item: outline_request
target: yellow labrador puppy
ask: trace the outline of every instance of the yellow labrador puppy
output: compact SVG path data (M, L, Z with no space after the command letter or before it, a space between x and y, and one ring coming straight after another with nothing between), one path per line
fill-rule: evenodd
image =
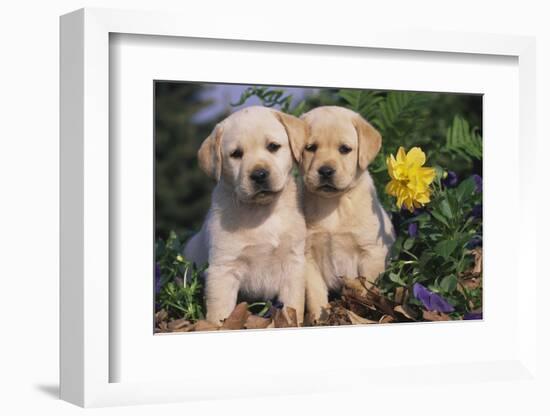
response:
M211 206L201 230L189 241L183 253L186 257L198 264L210 263L206 275L206 302L207 320L217 324L226 319L235 306L239 292L250 299L267 299L276 297L286 305L296 309L299 322L303 321L305 291L304 274L304 256L306 228L296 181L291 173L293 166L293 150L289 138L294 143L304 142L306 133L305 123L298 118L263 107L249 107L234 113L218 124L201 146L198 153L200 167L210 176L218 181L212 195Z
M308 313L313 320L318 318L322 308L328 303L328 291L340 289L342 277L364 276L372 283L384 271L389 251L395 238L391 221L379 202L372 179L367 170L368 165L375 157L381 148L381 134L359 115L345 108L333 106L326 106L317 108L303 115L302 119L307 123L309 133L306 141L295 146L303 149L300 167L305 186L304 199L304 210L308 233L306 249L306 301Z

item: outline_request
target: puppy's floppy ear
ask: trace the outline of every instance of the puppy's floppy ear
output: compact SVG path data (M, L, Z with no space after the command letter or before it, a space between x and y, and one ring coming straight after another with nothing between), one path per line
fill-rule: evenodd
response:
M283 125L286 131L293 156L298 164L301 160L302 153L304 149L308 133L308 128L306 122L294 116L280 112L274 110L274 113L277 118Z
M221 167L222 163L221 152L221 138L223 130L222 124L217 124L211 133L203 142L198 152L198 159L200 168L208 175L219 182L221 174Z
M369 123L359 115L356 115L353 119L353 123L357 132L358 140L358 165L361 170L365 170L370 162L372 162L380 150L382 138L380 133Z

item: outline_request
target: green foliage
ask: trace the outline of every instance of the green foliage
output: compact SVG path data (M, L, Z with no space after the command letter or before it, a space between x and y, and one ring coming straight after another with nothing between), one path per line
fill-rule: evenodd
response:
M461 276L467 275L472 268L474 259L468 247L474 241L482 237L482 221L473 214L475 206L481 204L481 194L477 192L473 179L469 178L463 181L455 188L448 188L443 186L439 177L434 187L433 199L420 213L412 214L402 211L394 211L392 214L396 228L397 240L392 249L391 259L389 268L380 278L378 284L382 291L392 297L397 286L407 287L410 294L415 283L421 283L433 292L439 294L455 307L456 314L461 315L481 305L481 289L471 290L459 284ZM416 235L411 235L409 228L414 223L417 227ZM412 305L417 305L417 300L410 296L408 302Z
M456 115L451 126L447 129L446 140L446 151L452 154L456 154L466 160L476 159L481 161L482 155L482 141L481 136L477 133L476 129L470 129L468 122L460 116Z
M265 105L298 116L320 105L341 105L359 113L379 130L383 138L381 151L369 166L380 199L395 225L397 239L393 247L388 268L378 281L379 290L392 299L398 288L406 289L406 303L412 307L421 307L422 303L412 295L412 287L418 282L447 300L456 310L450 317L458 317L481 306L482 287L468 288L461 283L463 276L471 272L474 262L470 249L473 241L482 241L482 220L472 213L483 202L470 175L482 173L481 97L473 95L343 89L312 89L310 94L298 103L284 88L248 87L234 106L245 104L252 97L257 97ZM156 93L157 107L156 113L157 141L163 149L157 149L157 178L156 185L162 194L156 201L158 235L167 235L169 229L184 230L198 227L207 210L211 185L196 168L196 151L201 141L210 132L212 125L198 125L191 122L192 115L204 104L200 99L200 86L191 84ZM165 244L160 239L156 248L161 271L162 288L156 298L159 307L166 308L172 316L199 319L204 311L199 274L205 268L197 268L181 257L182 239L171 233ZM413 214L395 209L395 203L383 190L389 180L386 163L387 155L394 154L401 145L407 150L415 146L421 147L428 157L427 166L435 166L437 174L430 203L422 210ZM443 185L444 175L450 171L455 172L461 180L458 185ZM415 224L417 232L410 232L410 224Z
M203 288L201 282L201 275L206 269L208 265L202 265L198 267L185 259L182 254L185 238L177 236L175 232L171 232L167 240L158 239L155 245L156 267L156 309L165 309L171 318L183 318L194 321L204 318L204 309Z
M380 103L385 99L381 96L381 92L377 91L355 90L343 89L338 92L340 97L346 101L348 108L360 114L368 120L373 120L378 114Z

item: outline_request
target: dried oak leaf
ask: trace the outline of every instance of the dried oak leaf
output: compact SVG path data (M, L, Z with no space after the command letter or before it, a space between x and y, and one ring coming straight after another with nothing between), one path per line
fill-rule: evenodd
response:
M250 313L248 310L248 304L245 302L241 302L243 303L238 304L235 308L231 313L228 318L225 319L222 325L222 329L226 329L233 330L243 329L246 322Z
M461 278L461 284L467 288L471 290L475 289L481 286L481 279L478 277L468 277L466 278ZM462 289L459 285L458 289L462 291Z
M404 320L417 321L417 314L412 308L405 304L402 305L399 305L394 307L394 311L402 316L406 319L401 319Z
M447 314L438 312L436 311L430 311L424 310L423 313L423 318L428 321L448 321L451 319L450 318Z
M166 310L162 309L155 313L155 325L157 326L161 323L159 322L166 321L168 318L168 314Z
M327 308L323 308L322 313L317 325L322 326L329 326L350 325L351 321L349 316L348 311L342 304L342 300L336 300L331 302Z
M374 324L378 322L376 321L364 318L360 316L349 310L347 310L347 313L349 318L351 322L351 324Z
M274 316L273 320L275 329L276 328L298 327L296 310L294 308L285 306L281 309L277 309Z
M407 294L407 290L403 287L400 286L395 289L394 298L395 302L398 304L402 304L405 302Z
M482 270L482 251L481 247L477 247L471 251L474 257L474 266L471 272L474 275L478 276L481 274Z
M245 328L248 329L260 329L267 328L270 324L272 321L271 319L265 318L255 315L250 315L245 323Z
M218 330L219 328L218 326L208 321L204 320L200 320L195 323L194 327L194 331L209 331Z
M373 289L369 289L367 296L368 302L373 305L379 310L385 314L390 315L395 318L395 314L394 309L395 304L387 298L379 294L379 291L375 288L371 288Z
M382 324L395 322L395 320L392 316L388 315L383 315L378 322Z
M362 317L373 319L375 318L378 319L380 314L374 306L365 304L366 303L354 301L354 299L343 296L341 299L346 308L347 309Z
M191 322L187 320L182 318L182 319L173 320L168 322L167 327L168 329L172 331L176 331L184 329L184 328L192 326Z

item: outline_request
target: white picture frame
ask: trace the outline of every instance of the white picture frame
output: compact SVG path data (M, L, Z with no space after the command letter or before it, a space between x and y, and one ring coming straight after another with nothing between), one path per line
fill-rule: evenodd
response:
M97 9L82 9L61 17L61 331L60 346L61 398L81 406L101 406L279 394L316 393L377 386L382 389L393 383L397 374L401 374L400 388L413 388L446 371L456 380L470 382L469 373L479 374L475 382L504 380L538 383L536 356L536 321L530 318L536 312L536 286L535 251L532 246L536 240L536 217L527 209L535 203L533 185L528 177L528 166L535 153L535 40L528 37L463 33L432 33L428 30L397 32L374 26L327 35L321 28L304 32L297 28L281 32L269 24L254 28L245 35L235 34L230 22L207 25L177 14ZM111 34L121 34L254 42L277 42L283 51L286 44L313 45L331 45L335 48L363 48L446 54L467 54L473 58L484 55L499 55L517 58L519 91L517 146L518 187L510 191L518 200L516 210L521 223L517 224L518 252L513 274L522 271L522 283L515 292L518 308L513 317L515 324L513 331L514 347L495 360L464 362L450 361L437 363L398 361L398 365L408 368L405 376L399 367L369 365L367 378L363 367L336 366L316 373L302 369L293 374L266 372L270 379L260 384L241 376L236 382L234 374L220 374L216 379L196 373L182 380L113 382L110 369L117 357L110 344L111 312L114 308L109 279L113 260L110 256L110 173L113 168L109 150L110 124L110 105L109 39ZM349 342L359 338L364 328L339 329ZM284 331L276 335L294 342L303 331ZM241 334L207 334L209 338L225 335L227 341L238 344ZM345 381L327 384L323 376ZM321 340L323 336L316 328L314 337ZM402 328L410 334L414 327ZM519 146L519 140L530 145Z

